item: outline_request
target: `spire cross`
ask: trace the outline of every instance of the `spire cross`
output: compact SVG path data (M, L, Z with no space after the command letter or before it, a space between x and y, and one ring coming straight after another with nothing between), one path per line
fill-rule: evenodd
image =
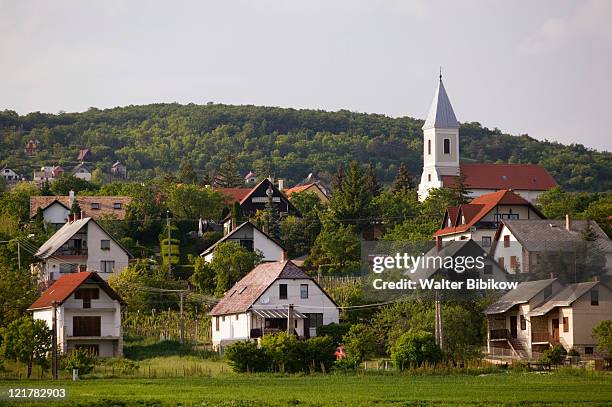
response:
M441 82L442 80L442 69L440 65L440 73L439 78Z

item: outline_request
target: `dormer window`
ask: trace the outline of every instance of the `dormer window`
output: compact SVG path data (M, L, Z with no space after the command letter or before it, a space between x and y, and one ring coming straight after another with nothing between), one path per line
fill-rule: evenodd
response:
M450 139L446 138L443 141L443 153L446 154L450 154Z
M462 215L461 218L461 224L465 224L466 222L464 215Z
M447 227L451 227L452 226L452 222L450 218L451 217L447 218Z
M118 210L122 209L122 205L121 202L116 202L113 204L113 208Z

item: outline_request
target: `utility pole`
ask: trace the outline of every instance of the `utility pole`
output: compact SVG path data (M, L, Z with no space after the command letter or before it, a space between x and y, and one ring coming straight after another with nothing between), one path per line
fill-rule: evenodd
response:
M167 254L168 268L168 274L170 278L172 276L171 267L171 234L170 227L169 210L167 210L167 230L168 238L167 236L168 242L168 250Z
M180 344L184 346L184 326L183 307L183 301L184 293L182 290L179 295L180 295Z
M441 349L443 346L443 327L441 309L441 302L439 298L439 293L436 289L435 296L435 337L436 343Z
M53 311L52 318L52 376L53 380L58 380L58 360L57 337L57 302L53 300L52 305L52 313Z
M20 247L20 242L21 241L17 240L18 263L18 269L21 270L21 264Z
M288 314L287 329L287 333L288 335L292 334L293 328L293 310L294 306L293 304L289 304L288 307Z

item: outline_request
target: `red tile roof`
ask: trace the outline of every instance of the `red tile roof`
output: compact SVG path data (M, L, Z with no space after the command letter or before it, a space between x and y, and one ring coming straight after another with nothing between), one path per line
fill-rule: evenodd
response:
M126 214L127 205L131 202L132 198L125 196L77 196L75 198L80 207L82 212L88 216L98 219L109 217L113 217L117 219L124 219ZM45 209L56 201L69 209L70 207L70 201L69 196L32 196L30 199L30 217L35 217L38 207ZM92 209L92 203L99 203L99 209ZM115 209L114 204L121 203L121 209Z
M219 192L228 198L228 204L232 204L235 202L241 202L252 190L252 188L214 188L215 191Z
M80 286L85 283L93 283L97 284L112 298L123 304L124 302L116 292L95 272L79 272L63 275L56 281L27 309L32 310L52 307L54 301L60 305L71 296L74 291Z
M466 179L465 182L468 188L497 190L501 189L532 190L545 191L558 185L552 177L542 166L535 164L517 164L475 163L461 163L460 168ZM454 185L456 178L455 176L442 176L443 187L450 187Z
M440 229L434 233L434 236L438 236L467 231L490 212L498 205L523 205L528 206L534 211L543 217L537 209L533 205L523 198L510 190L502 190L479 196L475 198L468 204L463 204L458 207L448 207L445 219L450 217L453 226ZM461 214L465 219L465 223L461 224Z

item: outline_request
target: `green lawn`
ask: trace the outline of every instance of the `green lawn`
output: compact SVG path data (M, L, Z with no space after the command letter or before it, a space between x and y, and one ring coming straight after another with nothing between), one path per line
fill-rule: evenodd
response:
M93 379L76 382L63 381L58 383L46 381L0 381L0 387L17 386L66 386L69 392L69 401L56 403L44 402L38 405L91 405L95 406L118 405L179 405L220 406L338 406L475 405L484 406L501 405L524 406L560 405L577 406L589 405L612 406L612 375L581 372L577 374L559 373L518 373L514 372L475 376L467 375L406 375L392 374L291 376L222 374L214 377L150 379ZM16 402L12 405L25 406L25 402Z

